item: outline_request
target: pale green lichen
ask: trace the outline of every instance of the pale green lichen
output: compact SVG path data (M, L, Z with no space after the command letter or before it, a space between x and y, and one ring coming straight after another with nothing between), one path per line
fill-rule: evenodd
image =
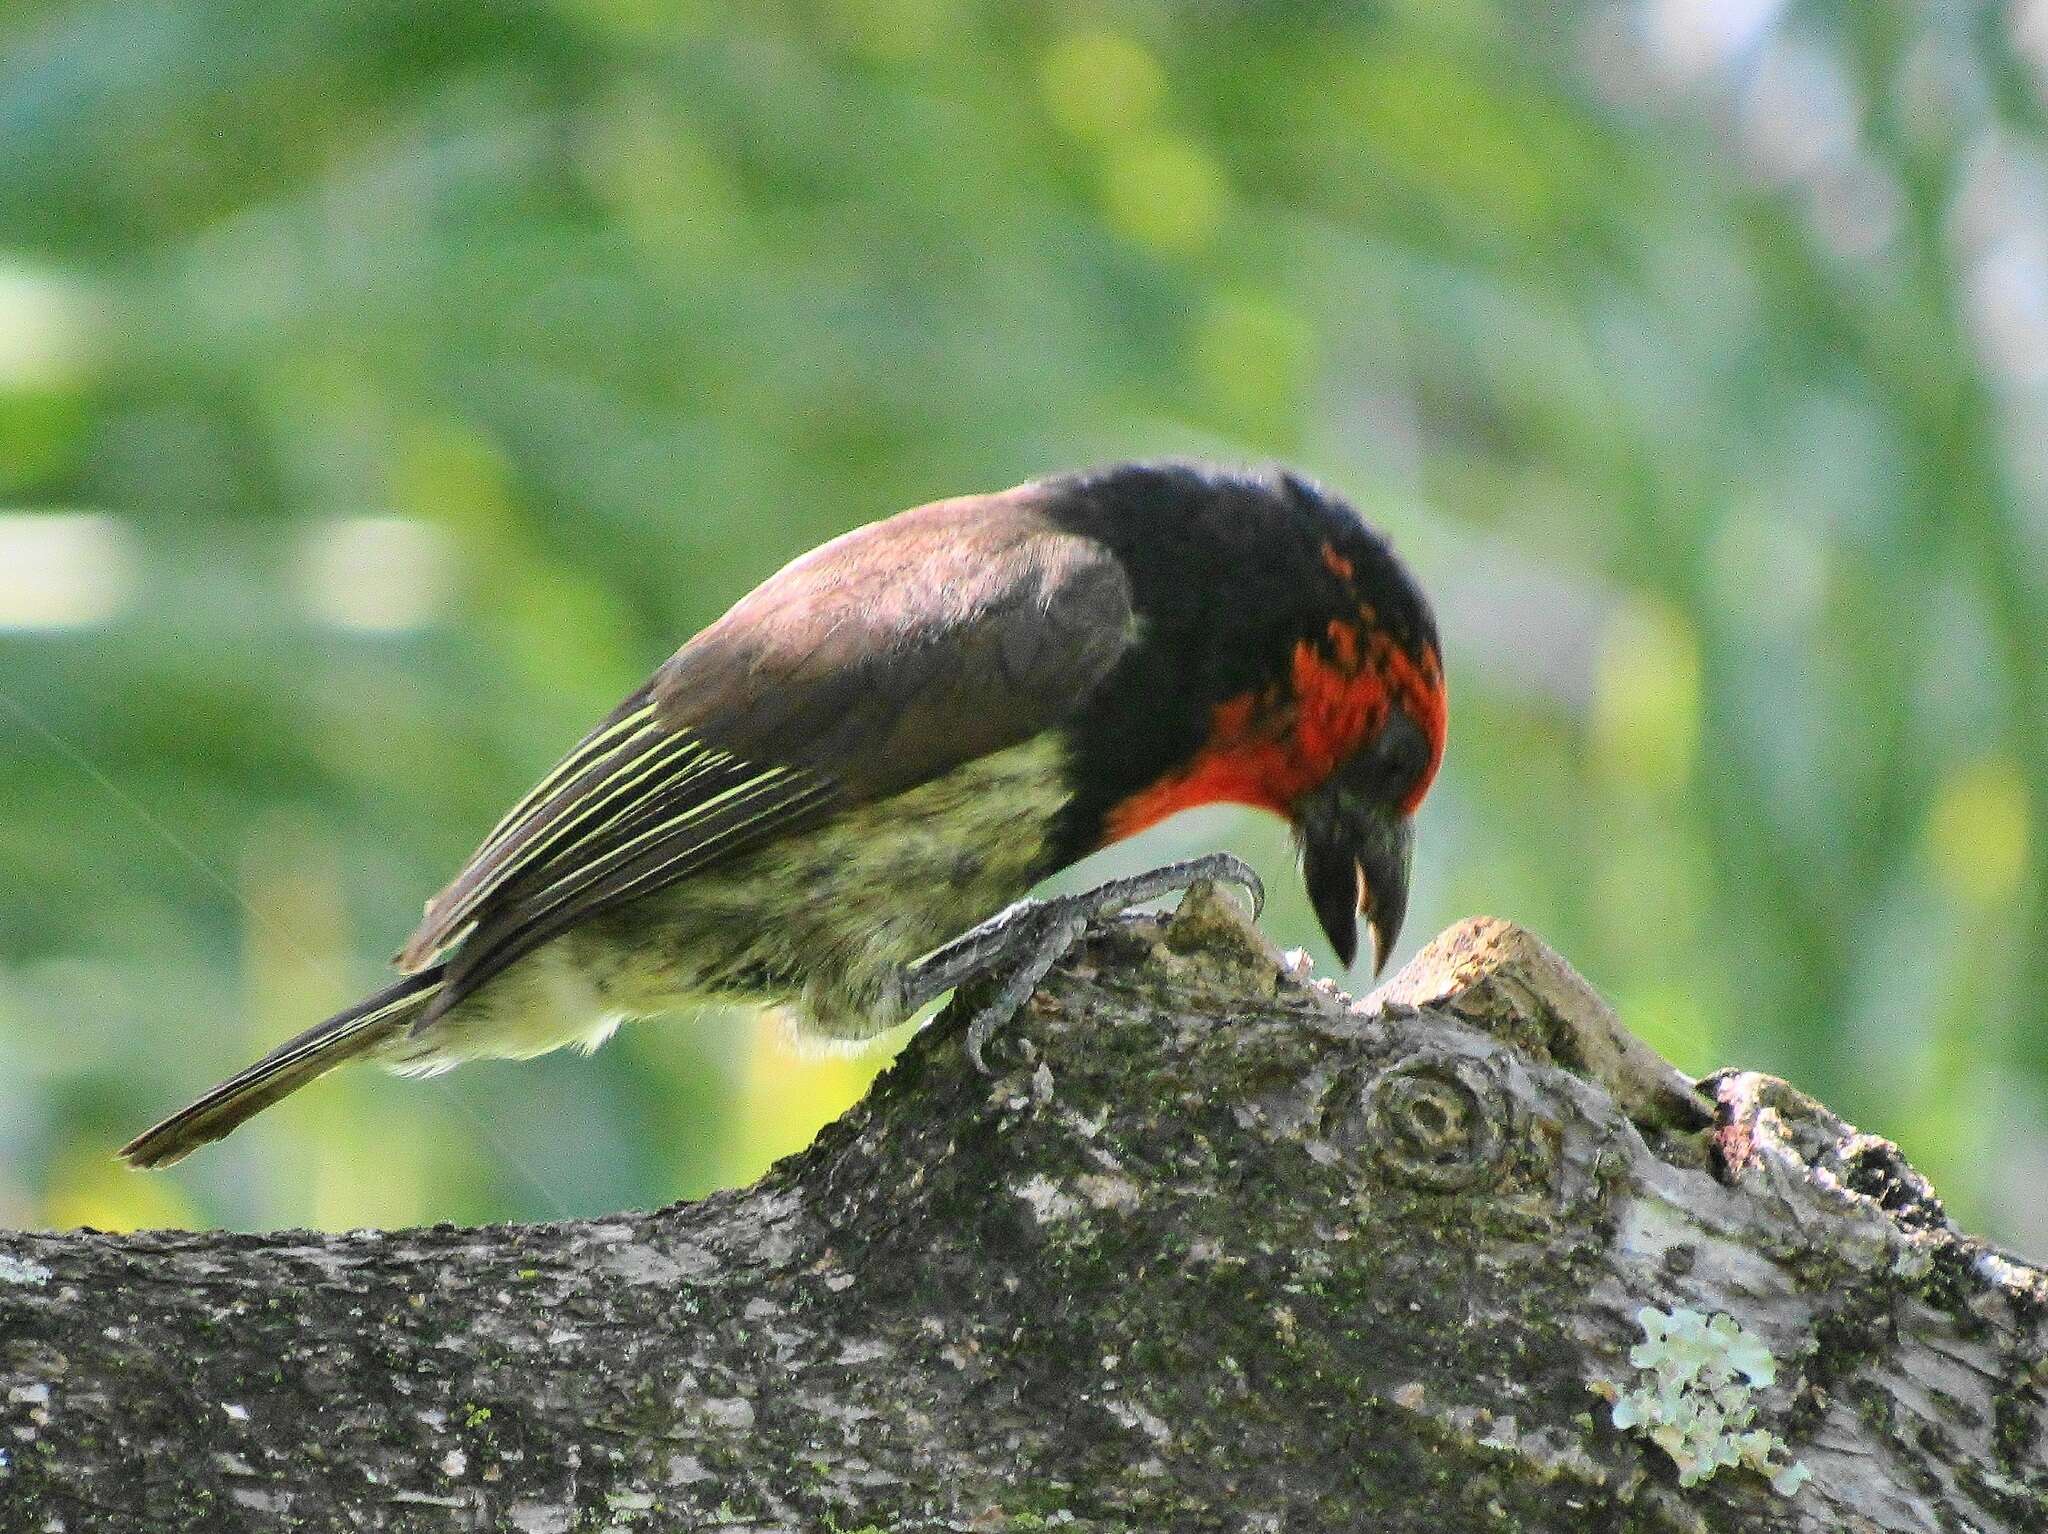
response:
M1786 1444L1773 1431L1752 1427L1756 1414L1753 1393L1774 1383L1776 1363L1768 1349L1727 1314L1708 1316L1686 1308L1668 1312L1647 1305L1636 1314L1647 1338L1631 1350L1630 1361L1646 1373L1635 1386L1614 1398L1612 1421L1616 1428L1638 1430L1667 1452L1678 1467L1681 1486L1691 1486L1707 1479L1722 1467L1747 1466L1768 1477L1778 1494L1789 1496L1811 1475L1803 1463L1786 1461Z
M43 1264L18 1258L8 1254L0 1254L0 1282L25 1285L40 1286L46 1284L52 1276L50 1269Z

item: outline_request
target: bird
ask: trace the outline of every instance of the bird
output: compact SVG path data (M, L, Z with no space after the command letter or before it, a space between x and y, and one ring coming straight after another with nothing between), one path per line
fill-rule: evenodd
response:
M986 1073L985 1048L1091 920L1208 880L1264 894L1251 867L1222 849L1074 894L1031 900L1034 885L1085 856L1199 804L1241 803L1283 816L1293 827L1308 901L1344 967L1354 964L1363 914L1380 972L1406 915L1415 817L1446 752L1447 692L1434 612L1388 540L1339 495L1294 470L1163 459L1053 474L1001 491L939 499L855 529L793 560L682 646L514 804L437 896L398 955L396 982L296 1036L122 1148L133 1167L165 1167L340 1064L362 1058L410 1075L433 1075L474 1058L529 1058L569 1044L593 1050L624 1021L695 1005L740 1002L785 1008L802 1034L851 1042L880 1033L969 981L1001 982L966 1025L965 1054Z

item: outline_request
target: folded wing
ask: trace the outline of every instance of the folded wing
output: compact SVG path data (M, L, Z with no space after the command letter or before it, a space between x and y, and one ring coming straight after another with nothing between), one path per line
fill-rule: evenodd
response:
M932 504L845 535L786 567L672 657L510 811L428 910L397 961L408 973L445 959L446 980L429 1020L533 948L601 911L659 890L850 807L901 792L975 758L1023 742L1069 717L1103 679L1131 640L1130 590L1119 565L1099 544L1053 527L1029 488Z

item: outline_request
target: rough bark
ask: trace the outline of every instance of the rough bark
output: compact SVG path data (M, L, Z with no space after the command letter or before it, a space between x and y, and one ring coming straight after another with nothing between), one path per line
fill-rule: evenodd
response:
M547 1226L347 1234L0 1235L0 1529L670 1530L711 1529L2037 1530L2048 1526L2043 1274L1958 1233L1899 1154L1776 1080L1730 1073L1695 1088L1627 1034L1567 966L1521 931L1483 920L1452 930L1367 1004L1298 978L1224 901L1198 896L1170 923L1138 918L1093 933L995 1049L1009 1064L994 1082L972 1074L945 1022L917 1038L865 1103L754 1187L652 1214ZM1812 1473L1789 1496L1740 1466L1686 1487L1665 1450L1612 1422L1611 1400L1647 1377L1630 1357L1642 1308L1730 1315L1776 1356L1775 1382L1752 1393L1757 1421Z

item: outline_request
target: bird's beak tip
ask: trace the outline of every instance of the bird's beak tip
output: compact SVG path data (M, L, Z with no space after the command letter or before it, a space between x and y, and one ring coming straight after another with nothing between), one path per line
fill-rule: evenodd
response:
M1304 878L1313 909L1340 963L1348 972L1358 960L1360 916L1370 930L1374 977L1384 971L1400 933L1406 911L1412 831L1407 821L1384 811L1349 811L1306 829L1302 837Z
M1331 939L1341 968L1348 971L1354 966L1357 956L1357 944L1354 936L1349 943L1335 937Z

